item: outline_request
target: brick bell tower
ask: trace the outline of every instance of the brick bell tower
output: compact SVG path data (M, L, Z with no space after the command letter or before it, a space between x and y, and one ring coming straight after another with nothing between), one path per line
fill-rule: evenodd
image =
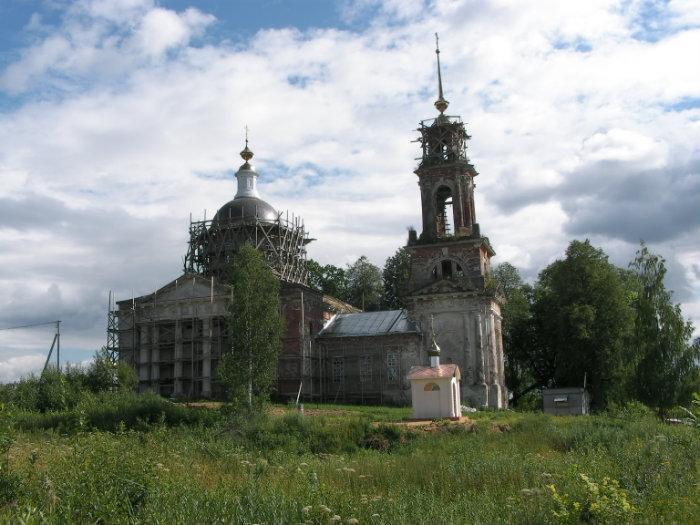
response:
M503 350L501 328L500 300L488 278L491 271L490 260L495 253L487 237L481 235L474 207L474 179L478 174L466 155L468 135L460 117L444 114L449 104L443 94L439 47L436 34L438 97L434 105L440 114L435 118L421 121L419 129L422 154L416 173L421 193L422 230L419 236L415 230L410 230L407 248L411 256L411 268L408 286L408 300L411 317L427 330L432 315L444 363L456 363L462 371L462 399L474 406L502 408L507 405L503 366ZM431 337L424 337L424 352L427 357Z

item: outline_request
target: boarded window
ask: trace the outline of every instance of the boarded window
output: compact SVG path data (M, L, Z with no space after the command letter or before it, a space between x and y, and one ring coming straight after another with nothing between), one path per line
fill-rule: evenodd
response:
M332 375L334 384L341 384L344 379L344 358L340 357L334 357L332 363Z
M397 383L399 376L399 361L397 352L390 352L386 354L387 368L387 383Z
M427 383L424 387L424 391L430 392L431 391L439 391L440 389L439 385L438 385L435 383Z
M360 359L360 379L361 383L370 383L372 380L372 373L371 356L362 356Z

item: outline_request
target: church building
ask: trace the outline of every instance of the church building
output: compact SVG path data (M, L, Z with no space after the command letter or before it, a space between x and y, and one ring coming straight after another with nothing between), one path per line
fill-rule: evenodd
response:
M407 376L412 366L427 364L431 340L427 332L431 316L435 324L435 336L442 351L442 364L456 364L461 371L461 399L474 406L501 408L507 406L504 372L500 306L500 298L488 279L491 270L490 259L495 253L487 237L481 235L474 204L474 179L478 174L466 155L468 135L461 117L444 114L449 104L444 98L438 48L437 50L438 96L435 105L439 116L421 122L419 127L422 155L416 171L422 212L422 232L410 231L407 246L411 261L406 311L340 314L317 336L317 344L323 353L331 380L326 382L326 393L330 398L356 401L373 395L374 400L407 404L411 401ZM378 391L367 387L370 368L390 385L378 384ZM360 379L339 384L339 375L350 366ZM387 329L381 320L396 319ZM381 362L378 371L367 363ZM346 394L339 397L335 389Z
M149 295L120 301L110 311L108 326L112 351L137 369L140 389L181 397L215 397L222 393L216 379L216 366L228 343L226 313L232 294L226 282L228 265L235 251L247 241L262 251L281 284L281 301L286 330L278 363L277 398L301 398L308 401L410 404L411 394L408 373L413 367L427 364L433 340L440 346L443 365L462 371L451 380L459 386L461 400L473 406L499 408L507 407L501 329L500 298L489 279L491 258L495 253L487 237L481 235L474 205L474 179L478 174L466 155L468 136L462 118L445 114L448 104L443 94L439 52L436 48L438 81L437 117L422 121L418 129L422 155L415 173L419 181L422 231L409 230L407 246L411 259L406 310L364 312L306 286L306 245L311 241L301 219L281 213L260 198L256 184L258 174L250 163L253 155L247 144L241 155L245 161L236 174L238 189L233 199L222 206L211 220L191 222L189 243L183 275Z

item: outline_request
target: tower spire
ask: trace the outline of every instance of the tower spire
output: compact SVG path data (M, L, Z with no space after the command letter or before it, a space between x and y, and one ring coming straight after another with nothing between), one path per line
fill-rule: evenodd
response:
M257 191L256 182L258 175L254 168L249 162L254 156L248 145L249 139L248 134L249 130L247 124L245 127L245 148L239 153L245 162L238 170L235 175L237 180L237 192L234 198L245 197L260 197Z
M439 40L438 33L435 33L436 45L437 68L438 78L438 98L434 104L440 113L442 115L447 108L450 103L444 99L442 83L441 72L440 59Z

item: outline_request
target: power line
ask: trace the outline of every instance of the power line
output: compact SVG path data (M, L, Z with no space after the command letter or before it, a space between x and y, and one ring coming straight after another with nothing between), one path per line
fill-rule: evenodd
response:
M0 331L5 331L19 329L36 327L40 326L55 325L61 321L49 321L51 322L46 322L29 324L25 325L9 327L0 328Z

